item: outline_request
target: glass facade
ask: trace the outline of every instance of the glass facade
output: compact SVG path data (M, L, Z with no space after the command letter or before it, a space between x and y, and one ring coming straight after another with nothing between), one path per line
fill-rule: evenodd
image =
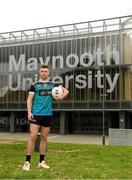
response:
M68 97L62 101L53 103L54 111L83 111L94 110L101 111L103 107L106 111L125 110L131 110L132 106L132 16L126 16L124 17L114 18L88 22L65 25L29 30L25 30L0 34L0 111L25 111L26 107L27 91L32 81L38 80L38 71L40 64L47 64L50 68L50 79L57 83L63 84L70 92Z

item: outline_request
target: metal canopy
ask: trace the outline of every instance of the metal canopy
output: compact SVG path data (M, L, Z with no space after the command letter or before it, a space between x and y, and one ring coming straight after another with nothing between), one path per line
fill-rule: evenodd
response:
M62 38L63 39L76 36L84 36L82 35L88 36L92 34L107 33L107 32L118 31L121 29L131 29L132 27L132 15L128 15L130 16L126 16L113 18L98 20L86 22L77 23L71 24L63 25L48 27L32 29L17 31L10 32L0 33L0 43L1 45L15 43L33 41L37 40L38 41L45 40L45 41L49 40L60 39Z

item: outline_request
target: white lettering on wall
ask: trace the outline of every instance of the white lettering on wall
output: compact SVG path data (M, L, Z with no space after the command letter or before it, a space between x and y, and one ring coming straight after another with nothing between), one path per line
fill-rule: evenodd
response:
M75 88L82 89L87 87L88 89L92 89L93 85L93 82L96 83L97 88L102 89L100 88L104 88L103 79L104 78L108 85L107 89L107 93L112 93L115 88L119 77L119 73L115 73L111 78L110 74L103 74L100 70L96 70L96 74L92 72L94 71L87 69L84 74L82 70L81 72L80 70L80 74L72 72L76 72L76 68L80 67L88 68L92 66L101 67L99 66L109 65L111 64L111 60L114 64L118 65L119 63L119 53L115 48L111 49L110 45L108 45L103 50L99 47L95 50L94 48L93 53L91 51L83 53L78 56L77 54L72 54L74 53L69 54L64 58L62 55L42 57L31 57L27 60L25 54L19 54L21 55L17 58L13 55L9 55L9 74L8 89L12 91L24 90L28 89L33 80L37 81L38 79L38 75L37 71L39 67L38 65L43 64L49 65L54 71L60 69L61 71L56 74L52 79L52 81L57 83L64 84L65 82L65 87L69 89L70 83L74 84ZM24 77L24 73L29 72L31 72L34 71L34 77L30 77L30 73L28 78ZM69 75L67 73L63 73L63 79L60 75L62 70L62 72L66 72L65 69L68 69ZM2 96L1 93L0 96Z

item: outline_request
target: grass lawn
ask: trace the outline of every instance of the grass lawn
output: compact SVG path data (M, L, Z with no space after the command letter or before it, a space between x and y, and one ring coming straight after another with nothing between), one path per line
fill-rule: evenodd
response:
M13 143L0 143L0 178L3 179L23 179L21 178L28 179L89 179L87 178L94 179L132 179L132 147L114 146L90 145L67 144L59 143L48 143L48 150L47 154L46 159L51 168L49 169L38 169L37 166L39 158L39 154L34 152L31 162L31 171L23 171L22 166L25 159L25 155L26 143L24 142L15 142Z

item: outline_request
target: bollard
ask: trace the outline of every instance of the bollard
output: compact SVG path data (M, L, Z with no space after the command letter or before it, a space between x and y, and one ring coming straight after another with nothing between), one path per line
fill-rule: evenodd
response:
M34 151L37 152L39 152L39 148L41 137L41 133L39 132L36 140L35 145ZM46 143L46 153L48 149L48 143Z
M34 151L37 152L39 152L39 148L41 137L41 133L39 132L36 140L35 145Z

